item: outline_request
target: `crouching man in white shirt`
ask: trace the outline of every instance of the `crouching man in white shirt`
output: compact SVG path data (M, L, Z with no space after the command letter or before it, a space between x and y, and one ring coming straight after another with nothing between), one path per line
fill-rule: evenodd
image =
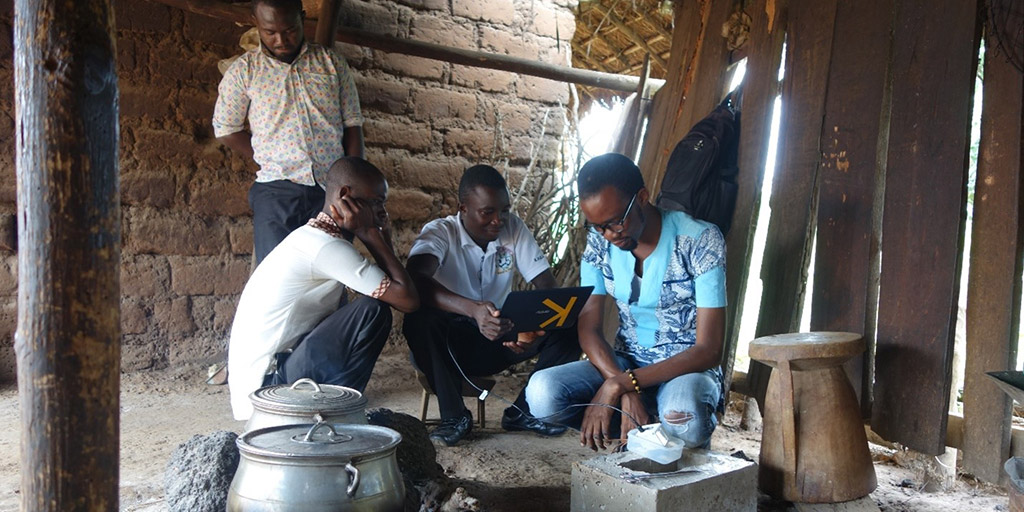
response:
M419 308L419 296L410 277L394 253L386 203L388 185L380 170L361 158L343 157L332 165L326 177L326 200L322 213L291 233L260 263L244 288L233 322L229 345L229 384L234 418L246 421L253 413L249 395L261 386L290 383L308 377L319 383L337 384L363 391L390 332L392 316L389 305L405 313ZM365 259L352 244L357 237L372 255L376 264ZM346 287L366 296L349 303L343 301Z

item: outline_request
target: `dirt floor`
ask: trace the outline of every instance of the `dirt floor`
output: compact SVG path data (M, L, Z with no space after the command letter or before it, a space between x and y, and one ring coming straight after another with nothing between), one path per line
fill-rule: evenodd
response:
M175 448L195 434L207 434L217 430L241 431L243 424L230 418L227 387L204 385L205 370L199 367L123 376L122 387L121 462L121 510L154 512L168 509L163 500L164 466ZM571 463L592 456L592 452L581 448L571 433L555 439L540 438L528 433L506 433L498 425L505 404L491 397L487 404L487 428L475 431L456 447L439 449L439 462L471 495L479 499L484 511L521 511L568 510ZM929 493L919 490L921 477L912 470L892 464L892 452L872 444L879 488L870 496L883 511L1004 511L1008 509L1005 491L997 487L958 479L950 491ZM366 393L370 408L383 407L418 416L421 392L404 353L396 351L381 358ZM19 421L17 389L12 383L0 387L0 410L10 411L0 417L0 512L19 510ZM712 450L728 453L740 451L756 461L759 451L760 433L739 428L741 401L734 402L712 441ZM522 383L522 377L502 377L491 396L512 397ZM790 510L790 505L762 499L759 510ZM430 416L437 415L436 404L432 399Z

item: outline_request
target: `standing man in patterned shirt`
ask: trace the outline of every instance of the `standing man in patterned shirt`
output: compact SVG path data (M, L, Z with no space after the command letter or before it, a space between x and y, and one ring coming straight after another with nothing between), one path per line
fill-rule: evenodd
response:
M255 254L258 264L286 236L320 211L324 203L323 178L332 163L343 156L363 157L362 116L351 70L344 59L331 49L305 40L303 30L304 13L301 0L252 0L252 16L259 33L260 45L239 57L230 67L221 81L213 119L215 137L233 150L256 162L259 168L248 197L253 213ZM248 117L250 132L244 129Z
M624 414L618 424L613 424L614 411L606 407L567 408L575 404L605 404L622 409L643 425L655 413L666 430L690 447L704 448L709 445L722 395L722 376L719 364L723 344L725 320L725 242L718 228L682 212L665 210L652 206L640 172L632 161L620 154L606 154L590 160L580 171L577 181L581 209L590 230L581 265L581 285L594 285L594 291L583 308L578 321L579 342L588 359L534 373L526 392L531 411L538 416L557 415L558 420L581 427L581 445L604 449L614 436L624 441L629 430L637 426ZM606 342L602 332L605 296L612 296L617 306L620 325L612 347Z

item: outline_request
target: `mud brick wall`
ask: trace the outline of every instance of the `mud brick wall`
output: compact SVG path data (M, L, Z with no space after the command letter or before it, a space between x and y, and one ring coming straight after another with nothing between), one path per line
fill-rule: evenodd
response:
M121 129L120 163L123 222L122 286L123 371L138 371L219 360L223 353L237 300L250 272L252 239L251 212L245 198L256 168L215 141L210 123L219 81L218 61L242 52L237 41L247 27L188 13L145 0L116 1ZM336 46L354 68L364 113L367 157L384 171L391 185L389 204L399 252L404 257L420 227L428 220L455 212L457 179L464 168L478 162L499 163L514 181L530 162L531 146L540 147L538 165L543 169L556 165L568 89L565 84L498 71L478 69L340 44ZM573 33L575 0L486 0L344 0L341 9L341 24L455 47L512 55L566 65L569 40ZM17 275L12 0L0 0L0 82L9 85L0 89L0 378L13 381ZM308 0L305 7L312 18L319 10L319 0ZM548 113L547 135L540 137L545 109Z

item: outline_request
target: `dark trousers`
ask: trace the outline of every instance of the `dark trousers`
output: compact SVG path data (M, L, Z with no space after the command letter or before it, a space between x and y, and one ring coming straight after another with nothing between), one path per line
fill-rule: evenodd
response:
M496 374L512 365L538 356L533 372L578 360L581 353L576 328L549 331L525 353L518 355L497 341L488 340L480 333L474 321L467 317L428 308L422 308L416 312L405 315L403 331L412 353L415 366L425 374L432 389L437 396L442 419L454 418L464 413L465 407L461 393L463 378L458 366L468 376L487 376ZM529 411L524 392L520 391L514 403L524 411ZM458 360L457 368L451 354Z
M265 183L254 182L248 193L249 204L253 211L253 224L254 246L257 264L261 262L286 236L322 211L326 194L321 187L301 185L285 180L279 180Z
M392 324L392 314L389 305L376 299L362 297L350 303L346 304L323 320L301 340L291 353L278 354L278 369L274 374L268 375L264 385L290 384L301 378L309 378L318 383L339 385L353 388L362 392L366 387L377 359L387 340Z

